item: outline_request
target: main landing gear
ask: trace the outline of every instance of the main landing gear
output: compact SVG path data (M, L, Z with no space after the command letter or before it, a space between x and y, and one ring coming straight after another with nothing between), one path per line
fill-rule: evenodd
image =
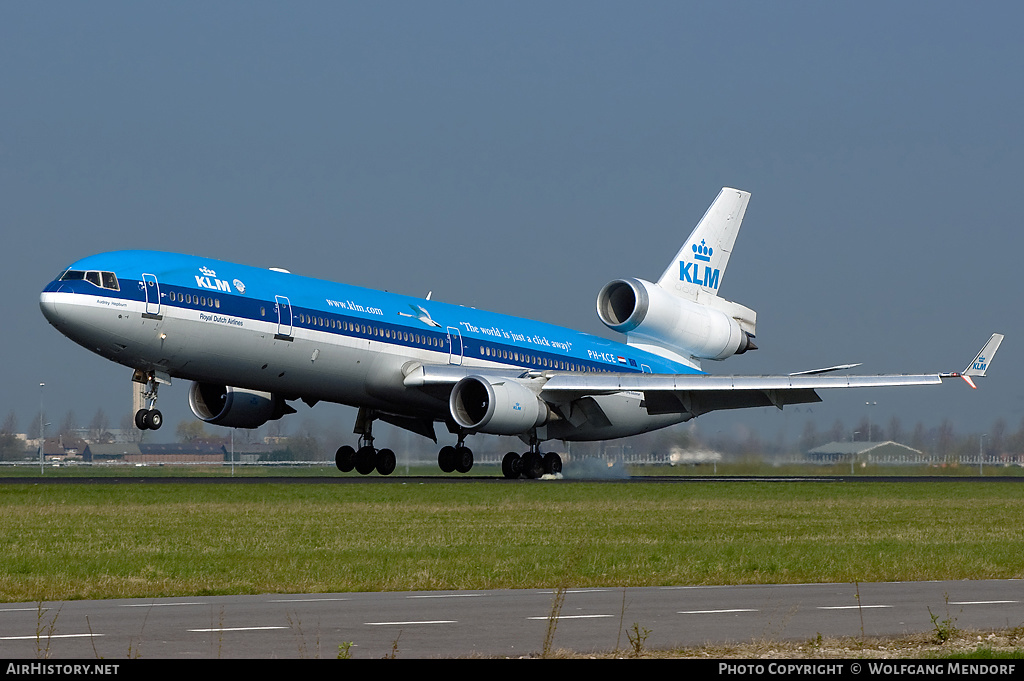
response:
M371 474L375 469L381 475L390 475L396 469L396 456L391 449L376 449L372 444L372 438L362 436L360 440L358 449L345 445L337 449L335 460L337 468L344 473L354 470L363 475ZM473 465L473 455L471 450L460 442L456 447L448 446L442 447L438 456L438 465L444 473L456 471L463 474L469 472Z
M459 441L455 447L449 446L442 447L438 455L438 464L442 472L449 473L455 471L462 473L468 473L471 469L474 463L473 454L470 448L466 447L461 437Z
M355 470L364 476L376 470L381 475L390 475L396 469L396 457L391 449L376 449L373 445L372 424L376 417L374 410L361 408L357 417L354 431L360 435L358 449L345 445L337 449L335 460L338 469L346 473ZM513 479L521 477L536 479L546 474L556 475L562 472L562 460L558 454L551 452L544 454L539 451L540 443L532 433L530 451L521 455L512 451L506 454L502 462L502 472L505 478ZM438 453L438 465L443 473L455 472L468 473L474 465L473 451L464 443L466 433L452 426L449 430L459 438L455 446L443 446Z
M533 445L529 451L521 455L515 452L508 452L502 460L502 472L504 477L508 479L515 479L523 476L530 479L537 479L546 474L553 475L561 473L562 467L562 461L558 454L551 452L544 454L540 453L538 445Z
M349 472L354 469L362 475L367 475L375 470L382 475L389 475L396 469L396 457L393 451L389 449L376 449L372 443L373 438L365 435L360 439L358 450L346 445L339 448L336 453L336 467L343 472Z
M340 447L336 452L335 462L338 469L343 472L349 472L354 469L362 475L367 475L375 470L382 475L390 475L396 468L396 457L393 451L389 449L376 449L373 445L372 424L375 417L373 410L361 408L358 413L354 431L360 435L357 450L347 445Z
M134 417L135 426L140 430L156 430L160 428L163 422L162 413L156 407L158 382L152 373L144 375L137 371L133 378L135 382L145 383L146 388L143 394L146 407L137 411Z

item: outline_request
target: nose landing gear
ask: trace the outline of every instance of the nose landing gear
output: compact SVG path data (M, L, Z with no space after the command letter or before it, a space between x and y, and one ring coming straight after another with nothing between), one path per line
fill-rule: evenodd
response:
M145 373L137 370L133 376L133 381L146 384L144 395L145 407L137 411L134 417L135 426L140 430L156 430L160 428L163 422L162 413L155 408L158 386L160 382L157 378L155 372L149 372ZM170 383L169 379L163 382Z

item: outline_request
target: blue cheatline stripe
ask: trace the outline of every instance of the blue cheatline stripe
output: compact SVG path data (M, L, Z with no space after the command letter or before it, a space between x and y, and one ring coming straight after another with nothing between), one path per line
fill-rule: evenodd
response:
M689 367L625 345L561 327L480 310L214 260L185 255L145 251L124 251L91 256L71 265L71 269L113 271L118 275L120 291L102 289L82 280L51 283L46 290L60 290L145 303L146 298L142 274L154 275L159 283L161 308L170 307L277 325L276 296L286 296L291 304L292 326L353 338L372 340L398 346L449 352L447 327L458 328L463 347L463 356L512 366L569 371L609 371L638 374L644 364L656 373L699 373ZM440 327L430 326L414 318L420 308L426 311ZM201 297L219 301L220 306L198 304ZM407 323L384 321L387 316ZM189 295L196 303L182 302ZM242 294L233 290L241 285Z

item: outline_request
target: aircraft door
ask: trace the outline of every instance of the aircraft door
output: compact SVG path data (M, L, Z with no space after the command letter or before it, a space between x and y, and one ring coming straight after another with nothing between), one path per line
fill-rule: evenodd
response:
M152 274L147 274L143 273L143 286L146 298L146 303L145 316L160 319L161 304L160 299L159 285L156 276Z
M277 314L278 320L278 330L275 339L292 341L293 328L293 314L289 299L284 296L275 296Z
M449 351L449 364L458 366L463 364L463 343L459 329L455 327L447 327Z

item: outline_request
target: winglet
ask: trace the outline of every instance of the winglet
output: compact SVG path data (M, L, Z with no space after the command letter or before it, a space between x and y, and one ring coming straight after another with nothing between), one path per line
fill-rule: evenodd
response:
M971 377L976 376L980 377L985 376L987 369L1000 345L1004 337L1002 334L995 333L991 336L982 349L976 356L972 362L960 373L941 374L940 377L960 377L973 388L978 388Z
M997 333L992 335L982 349L975 358L962 373L963 376L985 376L986 371L1001 343L1004 337L1002 334Z

